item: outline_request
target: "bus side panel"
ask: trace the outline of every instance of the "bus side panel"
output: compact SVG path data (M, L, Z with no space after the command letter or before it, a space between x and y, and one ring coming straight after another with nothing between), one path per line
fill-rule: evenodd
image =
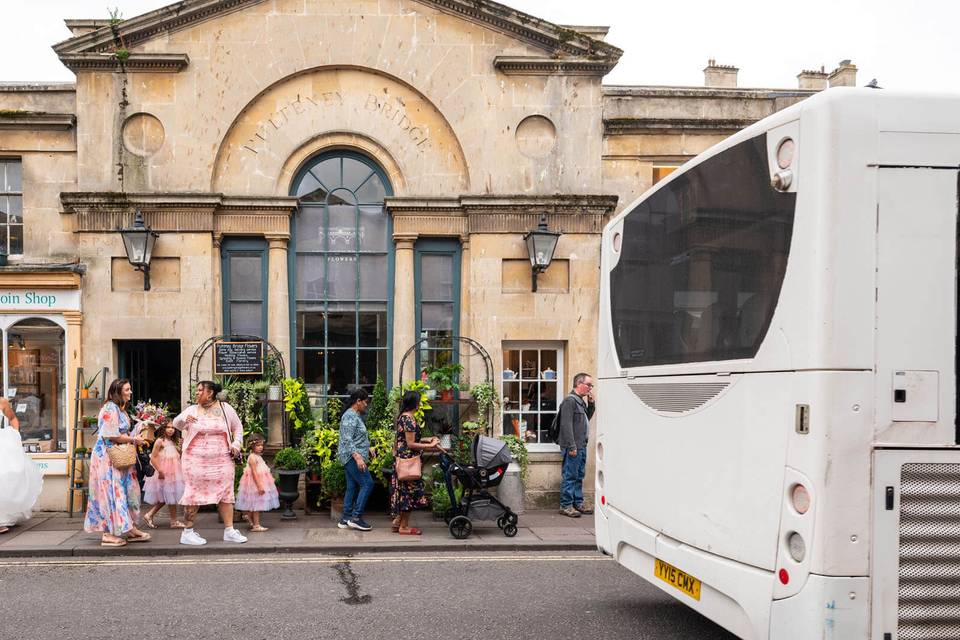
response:
M876 423L878 443L906 445L950 445L955 443L955 353L956 307L957 171L925 168L881 168L878 181L877 244L878 263L876 339Z
M638 397L653 385L678 382L674 379L599 380L599 423L603 425L599 439L603 452L602 468L611 480L606 483L605 494L608 504L646 526L696 548L771 572L776 563L787 439L794 425L794 402L791 388L796 374L776 373L738 376L697 376L684 379L683 384L728 382L725 391L698 410L684 413L682 419L655 412Z

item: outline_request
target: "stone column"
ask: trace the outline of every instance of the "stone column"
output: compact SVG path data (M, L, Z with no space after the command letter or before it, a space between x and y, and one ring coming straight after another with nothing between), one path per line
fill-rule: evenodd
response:
M405 381L413 379L414 374L414 357L408 358L404 372L400 372L400 362L404 354L416 341L414 269L414 246L417 235L394 235L395 251L394 313L393 322L393 365L395 373L393 383L397 384L401 378Z
M67 414L64 418L67 429L67 451L72 452L75 447L80 445L71 441L72 427L76 418L75 414L76 408L73 396L77 387L77 369L82 365L82 313L78 311L65 311L63 315L67 325L65 340L66 355L64 364L66 368L65 377L67 400ZM87 377L92 377L92 373L86 373Z
M282 353L288 374L291 367L290 328L290 316L288 286L288 235L266 235L268 243L268 341ZM268 411L268 445L284 445L282 413L278 405L271 405Z
M215 334L219 335L223 333L223 296L225 292L223 290L223 279L221 271L222 260L221 249L223 238L222 234L216 233L212 236L211 263L212 280L211 287L212 311L213 315L212 320L212 326ZM190 398L188 401L184 406L188 406Z
M470 279L471 268L470 259L470 242L469 235L460 236L461 246L460 308L460 316L459 327L455 327L455 331L458 331L458 336L473 337L470 294L471 290ZM461 381L472 385L482 381L486 373L477 358L471 358L467 362L461 356L461 364L473 365L469 370L465 371L466 379Z

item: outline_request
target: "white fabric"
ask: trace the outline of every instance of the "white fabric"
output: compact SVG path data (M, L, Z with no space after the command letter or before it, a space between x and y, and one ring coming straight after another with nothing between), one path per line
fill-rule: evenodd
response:
M28 454L23 451L20 432L12 428L1 428L0 433L0 526L10 526L31 518L31 511L41 492L43 483L42 472L34 463Z

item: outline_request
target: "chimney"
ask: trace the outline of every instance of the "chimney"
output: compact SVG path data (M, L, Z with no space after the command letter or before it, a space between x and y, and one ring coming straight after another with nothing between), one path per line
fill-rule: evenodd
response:
M707 67L704 68L705 84L706 87L720 88L736 88L738 68L733 66L723 65L717 65L715 59L709 59Z
M843 86L856 86L856 79L857 67L852 64L850 60L844 60L839 63L837 68L830 73L828 78L830 87Z
M822 66L819 71L813 70L803 70L797 76L799 89L806 90L814 90L819 91L828 88L828 75Z

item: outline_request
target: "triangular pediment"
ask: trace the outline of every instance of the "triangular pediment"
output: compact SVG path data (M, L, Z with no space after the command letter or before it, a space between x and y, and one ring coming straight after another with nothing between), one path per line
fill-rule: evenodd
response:
M60 43L52 47L64 63L70 68L82 68L81 60L91 61L116 51L120 42L125 49L130 49L162 35L188 28L201 22L209 20L259 4L267 0L184 0L130 19L115 21L90 21L90 30ZM541 49L550 56L556 58L575 58L614 65L622 54L622 50L569 27L560 26L488 0L414 0L418 3L500 32ZM137 54L138 62L151 62L147 57L155 54ZM169 70L178 70L171 65Z

